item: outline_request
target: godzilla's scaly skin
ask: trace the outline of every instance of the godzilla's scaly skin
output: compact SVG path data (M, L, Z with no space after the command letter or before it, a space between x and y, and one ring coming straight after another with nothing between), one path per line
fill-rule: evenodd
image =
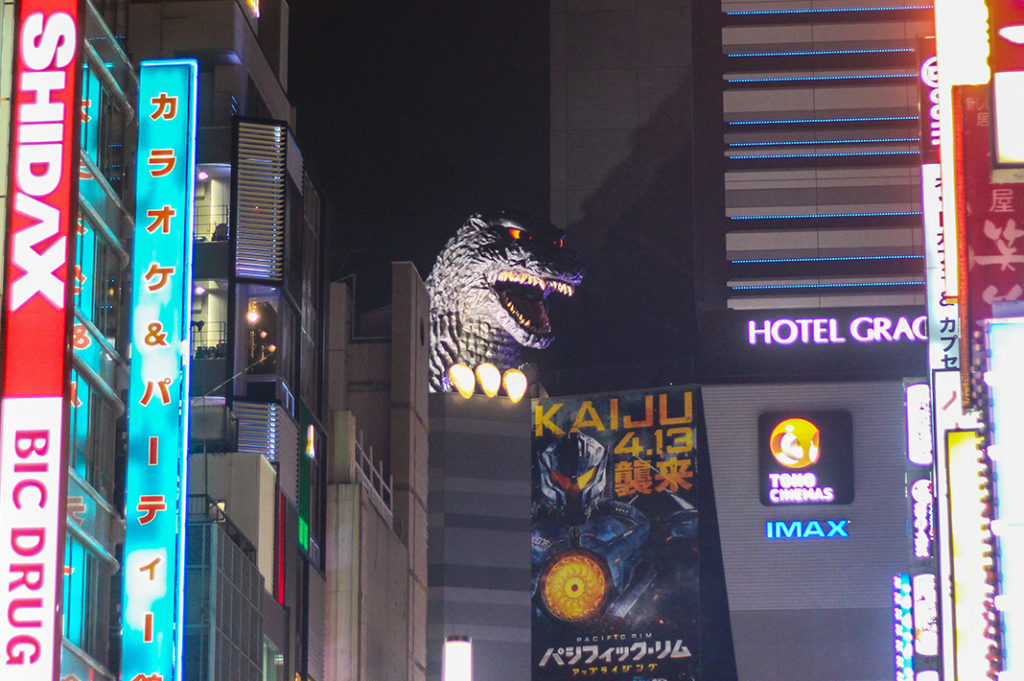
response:
M538 224L503 212L492 216L472 215L442 250L427 281L430 304L431 345L429 363L431 392L451 391L447 370L456 361L472 368L485 361L492 362L502 371L523 366L523 349L545 349L553 340L544 302L550 294L571 295L574 287L582 280L583 273L572 254L560 247L564 233L547 223Z

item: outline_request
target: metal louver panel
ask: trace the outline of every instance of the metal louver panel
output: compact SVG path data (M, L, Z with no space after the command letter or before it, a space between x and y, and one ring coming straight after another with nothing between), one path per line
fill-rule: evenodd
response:
M286 126L280 123L239 120L236 131L236 145L237 155L233 177L236 209L233 213L235 241L236 276L279 281L283 279L285 230L285 191L288 136Z
M238 422L238 452L245 454L258 454L278 464L280 490L293 502L297 504L298 490L298 452L299 442L297 425L280 405L272 403L234 401L232 410Z

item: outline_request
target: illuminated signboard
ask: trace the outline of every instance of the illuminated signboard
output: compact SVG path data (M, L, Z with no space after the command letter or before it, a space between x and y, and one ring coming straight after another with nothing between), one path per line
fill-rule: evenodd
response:
M921 162L922 213L924 228L925 273L927 300L929 351L929 366L933 369L954 369L959 367L959 313L957 303L946 296L946 258L956 259L955 246L947 249L943 218L943 192L942 173L939 161L939 126L941 118L941 106L938 70L934 39L923 39L918 42L918 52L920 60L919 99L921 122Z
M3 395L0 404L0 568L7 588L0 590L0 677L6 681L36 681L55 678L59 663L66 478L66 438L65 409L69 378L68 332L72 313L69 267L73 254L73 239L69 238L75 214L75 139L79 110L76 79L79 58L78 2L25 0L19 4L15 54L12 141L3 314Z
M989 3L990 43L991 51L990 64L993 75L993 98L995 113L995 141L996 162L1000 164L1024 164L1024 128L1020 125L1024 112L1024 4L1018 0L1005 0Z
M989 491L990 473L979 448L983 438L975 431L950 431L946 433L949 494L949 530L951 546L956 679L994 678L997 666L996 614L994 608L995 587L993 583L994 551L990 528L991 499Z
M1021 417L1020 406L1024 401L1024 383L1019 379L1024 373L1024 357L1020 351L1024 340L1024 318L1009 318L990 321L988 325L988 344L989 351L987 380L991 399L991 439L987 453L995 472L995 504L992 528L998 538L999 592L997 599L1000 610L1004 657L1004 672L1009 679L1020 678L1024 671L1024 612L1021 605L1024 600L1024 503L1024 461L1020 455L1024 442L1024 421Z
M783 521L767 521L765 525L765 534L767 540L795 540L849 538L849 520L805 520Z
M985 0L935 0L936 49L938 60L939 101L944 103L952 100L953 85L978 84L988 83L990 76L987 61L989 48L987 27L988 11ZM940 159L942 175L947 188L953 189L955 177L955 146L954 117L952 107L942 105L940 127ZM958 253L958 224L962 210L958 205L960 200L955 191L947 191L944 196L944 242L948 254ZM952 299L958 295L959 279L959 264L956 257L950 257L945 260L944 294Z
M183 628L184 522L189 391L189 319L191 308L191 259L193 232L194 148L198 64L193 61L155 61L140 66L138 155L136 161L137 197L133 267L131 343L132 355L128 405L128 460L125 485L126 521L123 576L122 678L167 681L180 678Z
M907 385L905 390L906 410L908 435L907 440L907 453L908 459L911 463L922 466L931 466L933 459L933 454L931 424L931 396L930 386L926 383Z
M919 655L930 656L937 656L939 651L939 633L937 595L937 584L936 575L929 573L915 574L912 579L913 599L914 643L915 652Z
M853 500L852 419L847 411L816 411L812 412L774 412L761 414L758 420L759 442L760 498L762 504L769 506L795 504L850 504Z
M893 577L894 634L896 681L913 681L914 677L913 653L914 647L911 585L910 576L906 574L900 574Z
M791 345L861 343L887 343L927 341L927 321L924 314L916 317L864 316L855 317L847 324L843 325L835 317L761 319L747 321L747 341L749 345Z
M914 481L910 486L910 496L912 511L912 541L914 557L919 560L926 560L933 557L934 534L935 529L933 507L933 487L931 481L925 478L921 478Z

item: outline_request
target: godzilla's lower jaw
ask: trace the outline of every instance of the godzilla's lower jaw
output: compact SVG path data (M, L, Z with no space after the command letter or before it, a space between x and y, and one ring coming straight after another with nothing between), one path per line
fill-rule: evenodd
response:
M534 347L546 347L551 341L551 325L547 309L546 298L550 293L555 292L568 296L573 295L573 287L563 282L542 279L532 275L512 272L502 272L493 287L498 299L509 317L530 338L518 338L522 344Z

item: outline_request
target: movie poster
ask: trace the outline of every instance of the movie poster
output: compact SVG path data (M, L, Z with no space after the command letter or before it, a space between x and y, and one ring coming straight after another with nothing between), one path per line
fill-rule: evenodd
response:
M686 681L697 680L698 626L698 546L697 449L704 440L699 388L672 387L633 392L543 399L533 401L532 548L532 679L538 681L586 678L609 680L667 679Z

